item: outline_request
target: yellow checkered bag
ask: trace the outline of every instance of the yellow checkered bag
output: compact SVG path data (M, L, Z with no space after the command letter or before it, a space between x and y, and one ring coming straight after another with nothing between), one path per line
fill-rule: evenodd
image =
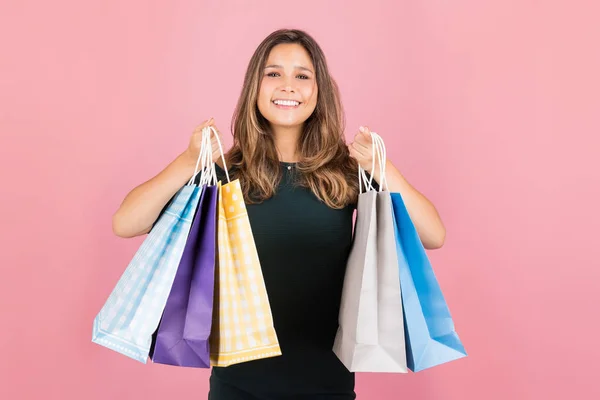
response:
M213 314L213 328L211 334L211 366L227 366L248 361L272 357L281 355L281 351L274 327L270 306L260 264L239 180L237 179L224 185L218 184L218 202L217 206L218 222L217 229L218 259L215 286L215 298Z

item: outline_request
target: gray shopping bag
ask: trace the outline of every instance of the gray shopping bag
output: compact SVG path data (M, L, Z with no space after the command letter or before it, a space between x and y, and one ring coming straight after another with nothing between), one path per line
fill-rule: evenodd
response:
M389 191L384 190L385 179L378 192L372 189L359 195L354 240L348 259L339 315L339 325L334 344L333 351L350 372L408 372L406 356L403 313L391 196ZM362 173L358 179L364 179ZM380 164L385 166L385 160ZM384 170L381 176L385 176Z

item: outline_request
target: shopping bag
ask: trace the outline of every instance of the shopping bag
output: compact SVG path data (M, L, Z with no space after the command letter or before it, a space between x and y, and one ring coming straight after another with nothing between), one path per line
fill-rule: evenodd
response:
M217 230L218 252L217 273L218 281L216 286L213 318L213 330L211 334L211 362L213 366L223 367L248 361L280 356L281 352L273 321L270 305L256 248L239 180L230 181L227 175L227 183L218 185Z
M360 192L358 199L354 238L348 260L342 295L339 319L339 327L334 342L333 351L350 372L391 372L404 373L408 372L404 339L404 325L393 219L390 195L384 178L378 191L374 191L363 170L359 167ZM379 161L381 176L385 178L385 154L374 137L373 162L376 154ZM362 192L363 182L367 190Z
M398 193L391 193L395 222L396 239L405 322L408 366L411 371L416 372L465 357L467 353L457 333L449 310L430 262L420 239L403 201L402 196Z
M153 333L158 327L183 251L200 195L200 188L193 183L195 176L173 196L173 197L131 260L105 303L93 321L92 342L122 354L145 364L148 358Z
M143 363L147 360L152 334L157 327L167 299L183 250L200 194L199 188L194 185L186 185L177 192L170 204L143 242L94 320L92 341Z
M200 181L202 192L197 209L184 250L155 338L151 359L156 363L187 367L210 368L209 338L212 324L214 286L216 231L217 186L215 181L205 182L212 178L214 165L212 161L210 139L205 137L208 141L203 143L202 151L208 151L204 154Z

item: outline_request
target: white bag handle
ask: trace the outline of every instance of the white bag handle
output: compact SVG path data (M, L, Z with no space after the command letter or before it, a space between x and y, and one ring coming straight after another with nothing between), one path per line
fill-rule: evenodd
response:
M192 176L186 185L192 185L194 182L196 177L201 170L202 173L199 184L202 184L207 161L206 159L207 155L207 150L211 145L207 146L206 142L207 134L207 128L205 127L202 131L202 136L200 146L200 151L197 160L194 172Z
M193 184L196 176L198 174L199 170L198 168L201 162L204 158L205 147L204 144L204 130L203 128L202 135L201 146L199 154L197 160L194 172L190 179L187 183L188 186Z
M211 126L209 127L214 133L215 137L216 137L219 149L221 158L223 162L223 167L228 183L230 183L230 178L228 173L228 169L227 167L222 145L217 132L215 128ZM216 171L214 163L212 163L212 151L211 154L211 164L213 168L214 170L215 168L215 184L216 182ZM210 137L209 139L209 144L210 142Z
M230 180L221 142L217 132L213 126L207 126L202 129L201 147L193 175L188 182L188 185L192 185L196 177L199 172L202 171L198 186L208 185L217 183L216 168L212 158L211 130L213 132L217 140L224 166L225 173L229 183Z
M362 189L363 181L365 186L365 191L373 190L372 183L373 178L373 174L371 174L370 179L367 186L367 178L364 170L359 164L358 168L359 188L359 193L363 193ZM374 171L375 167L375 142L372 134L373 147L372 145L372 164L371 171Z
M380 164L380 191L389 190L387 179L387 151L383 139L378 135L374 133L374 137L377 145L378 153L378 157Z
M368 179L364 170L359 164L359 189L362 194L362 186L364 181L365 191L374 190L372 184L374 173L376 156L379 163L381 184L379 186L379 192L388 189L386 173L386 164L387 158L385 145L381 137L376 132L371 132L372 144L372 165L370 177Z
M202 174L199 181L199 186L210 185L212 180L216 180L215 175L212 159L212 149L210 137L210 129L205 128L202 132L202 149L203 155L202 159L203 163Z

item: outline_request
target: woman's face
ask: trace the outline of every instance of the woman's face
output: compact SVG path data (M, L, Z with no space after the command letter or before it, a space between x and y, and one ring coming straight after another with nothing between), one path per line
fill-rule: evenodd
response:
M271 50L264 69L258 96L258 108L260 112L270 123L273 128L278 127L289 128L302 126L313 112L316 106L318 90L316 79L315 70L309 55L305 48L299 44L281 44L276 46Z

